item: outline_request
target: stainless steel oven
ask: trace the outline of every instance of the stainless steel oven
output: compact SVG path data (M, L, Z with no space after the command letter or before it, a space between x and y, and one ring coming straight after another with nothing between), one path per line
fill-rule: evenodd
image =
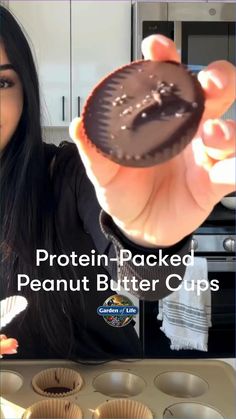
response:
M208 281L215 279L219 281L219 291L211 293L212 319L212 326L209 330L209 339L208 352L190 351L174 351L170 350L170 344L168 340L160 329L161 323L157 320L158 308L158 302L142 302L140 325L141 336L146 357L170 357L227 358L231 358L235 357L235 299L236 301L235 288L236 281L235 274L235 239L235 212L231 210L226 209L219 203L214 209L208 218L198 230L194 233L192 241L192 247L195 251L195 256L206 257L208 266Z
M218 204L204 224L194 233L192 243L196 256L202 256L207 258L208 266L208 280L217 279L219 282L219 291L212 294L212 327L209 332L209 349L207 353L203 353L195 351L172 351L168 340L160 329L161 324L157 321L158 307L158 302L141 302L140 333L146 357L213 357L235 357L235 213ZM235 64L235 28L236 4L232 3L198 2L177 3L179 2L133 1L132 60L142 59L141 46L142 39L156 33L162 34L174 40L178 49L183 63L190 67L191 71L198 72L211 62L217 60L227 60ZM223 117L235 119L236 111L235 104Z

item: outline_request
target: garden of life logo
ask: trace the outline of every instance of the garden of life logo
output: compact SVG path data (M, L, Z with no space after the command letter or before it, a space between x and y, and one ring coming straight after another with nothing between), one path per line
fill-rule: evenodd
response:
M134 306L134 305L130 299L123 295L114 294L105 300L103 306L98 307L97 311L98 315L103 316L104 320L112 327L123 327L128 325L132 320L134 316L138 314L138 307Z

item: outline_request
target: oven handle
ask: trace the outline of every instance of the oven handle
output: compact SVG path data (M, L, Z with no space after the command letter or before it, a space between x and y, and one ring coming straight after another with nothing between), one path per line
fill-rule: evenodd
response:
M208 271L211 272L235 272L235 260L226 260L228 261L215 260L213 261L208 259L207 261L208 267Z

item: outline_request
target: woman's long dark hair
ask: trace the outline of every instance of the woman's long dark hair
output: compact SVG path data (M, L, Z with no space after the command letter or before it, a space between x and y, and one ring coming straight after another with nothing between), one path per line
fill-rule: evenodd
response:
M40 103L38 78L30 48L25 35L16 20L6 8L0 5L0 41L4 45L8 58L18 75L22 84L24 98L22 115L15 133L1 154L0 159L0 179L1 201L0 215L1 245L0 249L2 261L1 266L1 287L3 295L12 294L16 287L16 272L30 274L34 278L43 278L43 272L35 268L35 253L37 248L44 248L51 252L54 246L54 225L52 193L47 158L42 138L40 119ZM72 321L72 316L70 312L73 308L66 293L50 293L36 292L28 295L33 327L37 329L39 323L45 339L53 348L59 352L63 349L63 355L69 354L73 344Z
M0 216L0 284L1 299L17 293L17 274L21 273L40 280L47 278L50 271L50 278L76 278L76 273L71 266L67 266L64 271L58 266L49 269L45 266L36 267L35 259L36 249L42 248L53 254L67 253L67 249L63 249L63 243L57 243L53 188L51 178L50 164L57 148L52 145L47 147L47 153L42 138L40 119L40 102L38 78L29 44L18 22L7 9L0 5L0 43L2 42L9 60L20 79L23 90L23 111L17 128L9 142L0 154L0 189L1 193ZM21 330L20 335L22 340L28 333L32 342L32 349L28 348L29 357L34 358L38 356L46 358L51 357L59 357L68 358L81 362L87 358L93 358L95 354L97 359L115 359L114 354L109 354L105 348L94 348L94 343L86 327L85 302L83 293L49 292L41 290L37 292L31 291L29 287L25 287L24 295L28 298L29 308L20 324ZM13 323L8 331L17 339L17 325ZM38 354L37 345L46 352ZM27 345L30 339L26 339ZM86 351L84 345L86 341Z

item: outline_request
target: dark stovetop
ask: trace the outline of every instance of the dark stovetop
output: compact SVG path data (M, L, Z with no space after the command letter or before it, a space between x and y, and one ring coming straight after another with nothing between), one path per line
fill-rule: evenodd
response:
M235 234L235 211L226 208L219 202L214 208L204 223L196 230L194 234Z
M233 210L228 209L225 207L220 203L218 203L214 208L207 220L207 222L212 223L227 222L225 223L230 222L235 223L235 211Z

